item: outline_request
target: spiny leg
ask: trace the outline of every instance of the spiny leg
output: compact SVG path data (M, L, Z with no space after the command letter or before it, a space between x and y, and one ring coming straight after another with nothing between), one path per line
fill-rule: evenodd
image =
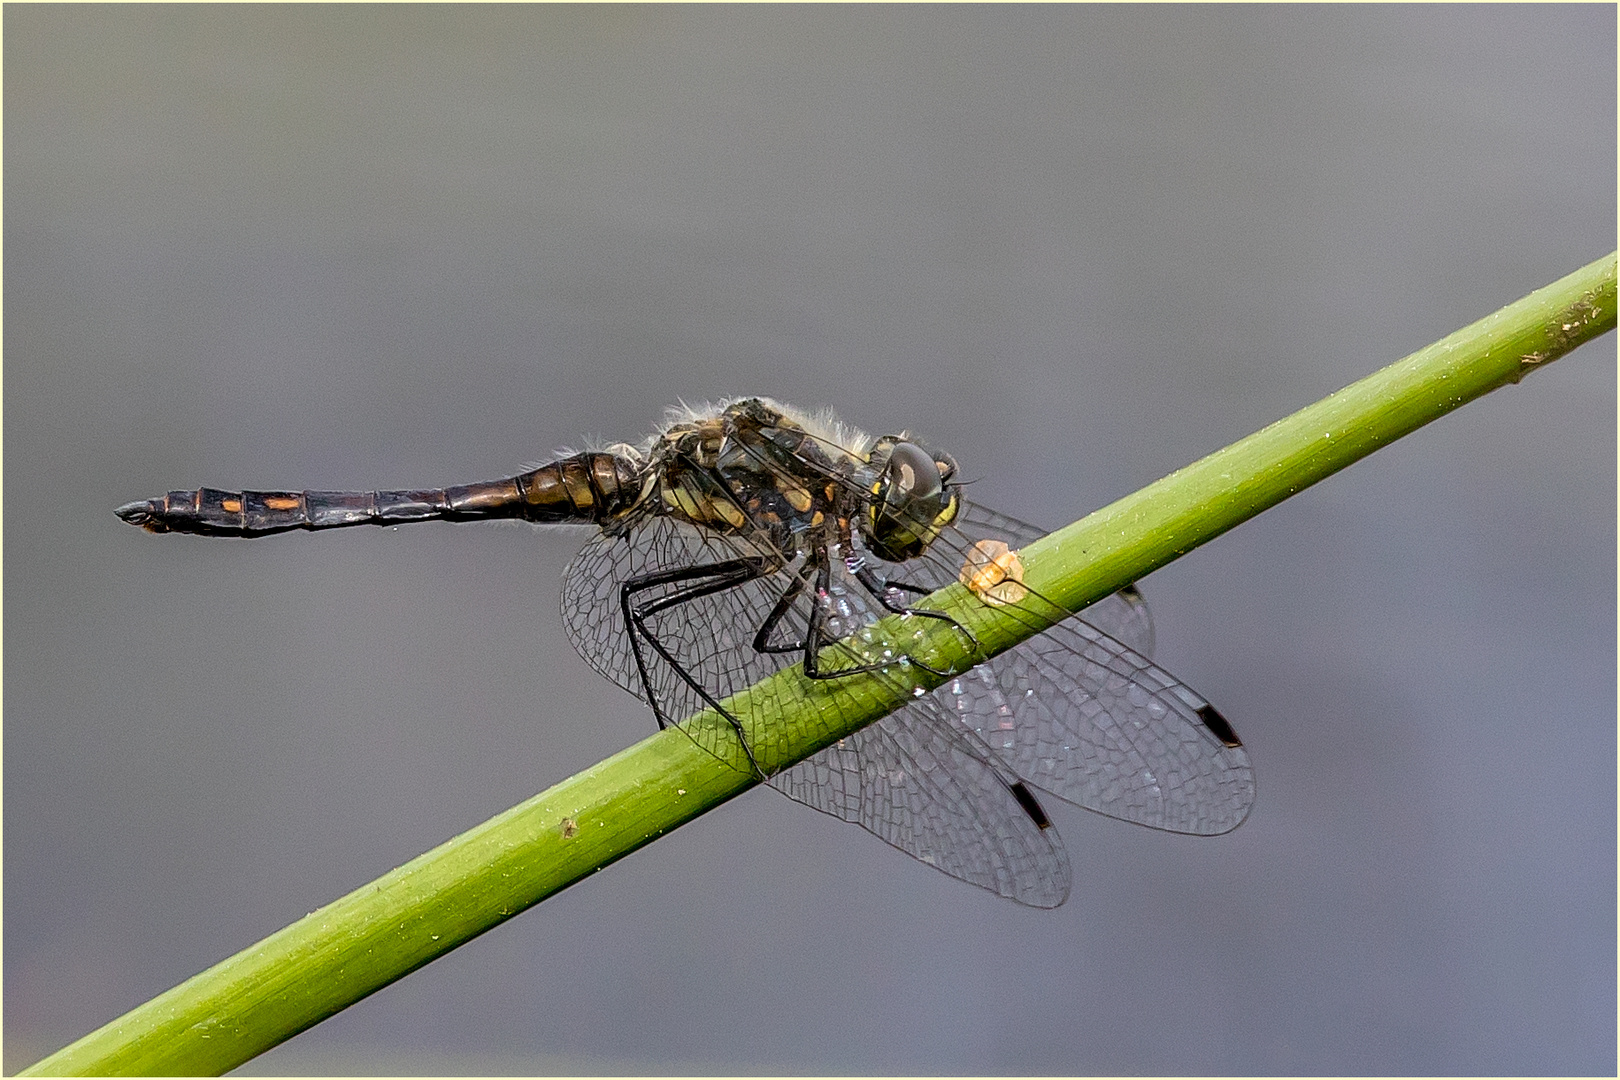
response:
M813 601L804 640L789 644L771 644L768 640L771 633L789 611L793 602L803 591L814 572L819 596L827 596L831 586L831 564L826 548L816 548L757 632L753 645L761 653L803 653L802 667L807 678L818 680L837 678L888 669L896 661L886 660L840 668L834 671L821 671L819 664L819 654L822 647L839 639L826 631L825 624L828 616L822 604ZM964 632L977 645L971 634L951 617L942 613L910 608L887 601L882 595L881 582L867 569L872 582L862 581L863 585L876 596L885 609L897 614L914 614L944 619ZM947 677L953 672L939 670L909 655L907 661L936 676ZM862 568L854 566L858 577Z
M822 646L836 639L826 634L823 625L826 615L821 603L812 603L805 637L796 643L772 644L768 640L771 633L790 610L793 602L804 590L813 574L817 577L818 594L825 596L830 588L830 565L824 548L813 551L757 631L753 644L756 651L771 654L802 653L802 667L807 678L825 679L877 670L888 666L888 662L841 669L835 672L822 672L819 668L818 653Z
M769 637L781 621L788 614L794 601L804 590L816 565L814 554L805 563L758 629L752 644L756 652L767 654L800 653L804 648L804 641L787 644L773 644L769 642Z
M644 638L677 675L710 707L723 716L734 729L751 766L762 780L768 778L756 759L741 723L698 680L694 678L650 629L646 621L662 612L697 599L743 585L765 574L765 562L760 559L737 558L720 562L655 572L630 578L621 585L621 606L640 678L660 729L667 727L671 722L661 709L639 641ZM633 605L632 596L648 589L682 582L696 582L644 605Z

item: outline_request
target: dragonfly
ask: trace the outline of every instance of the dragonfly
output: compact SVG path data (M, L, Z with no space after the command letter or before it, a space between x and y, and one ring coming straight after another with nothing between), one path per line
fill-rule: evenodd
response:
M957 461L906 433L871 437L825 412L806 412L761 396L672 408L648 439L560 455L520 475L467 485L403 491L227 491L205 487L123 505L116 515L151 532L249 538L294 531L441 520L513 519L596 530L564 572L560 607L569 639L587 664L649 705L660 729L708 709L727 721L687 731L716 756L736 763L793 800L859 826L929 866L1027 906L1051 908L1066 901L1073 881L1068 856L1034 789L1109 817L1175 833L1219 836L1243 823L1256 788L1248 753L1229 722L1206 700L1152 661L1153 622L1134 584L1075 614L1026 585L1018 553L1044 531L966 500ZM727 699L786 668L796 668L797 686L830 689L834 715L855 702L840 690L862 675L909 688L904 706L794 765L767 769ZM935 666L909 649L931 629L979 644L961 618L927 607L927 596L954 582L965 583L985 607L1024 620L1037 632L1019 645L962 671ZM911 686L923 671L937 687Z

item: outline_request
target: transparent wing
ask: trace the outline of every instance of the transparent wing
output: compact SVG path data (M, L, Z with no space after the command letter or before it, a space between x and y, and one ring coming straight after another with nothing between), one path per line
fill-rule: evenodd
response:
M1213 835L1240 825L1254 799L1254 780L1245 750L1209 703L1147 659L1080 619L1069 619L780 775L771 782L791 798L867 829L879 838L950 875L1032 906L1056 906L1069 892L1069 864L1054 830L1040 826L1012 792L1019 778L1089 810L1168 831ZM847 602L858 621L876 617L858 589L848 589ZM862 660L871 658L858 633L840 643Z
M1254 800L1255 782L1248 756L1230 727L1206 700L1144 657L1080 620L1068 620L942 686L936 693L951 714L1000 754L1023 779L1065 800L1108 816L1174 832L1213 835L1230 831L1244 820Z
M946 873L1028 905L1052 908L1065 900L1071 879L1067 858L1055 830L1039 827L1012 792L1018 776L971 731L953 721L930 695L772 778L771 785L791 798L861 827L910 855ZM564 574L563 615L572 642L593 669L641 697L645 692L624 627L620 591L624 583L662 570L711 565L760 553L745 540L718 536L666 517L651 516L616 537L600 535L585 546ZM801 659L797 654L760 654L752 648L753 635L794 580L786 568L680 606L652 627L675 657L719 699ZM847 636L840 651L851 664L880 657L883 644L862 642L861 633L886 612L838 566L826 602L830 627ZM680 719L702 708L700 698L668 663L646 651L653 690L669 715ZM799 596L773 636L784 641L802 641L814 601L807 591ZM705 746L725 760L735 760L735 747ZM713 729L702 738L730 738L723 729ZM836 679L830 683L835 703L843 701Z
M1171 831L1207 835L1229 832L1245 819L1256 789L1249 758L1230 726L1205 699L1148 659L1153 629L1140 593L1131 587L1069 619L1057 608L1035 596L1013 610L1045 630L1029 641L940 688L934 695L947 715L975 734L1024 780L1077 805L1113 817ZM932 589L955 580L971 543L994 538L1020 548L1043 535L1039 529L976 505L966 504L955 525L921 558L899 565L870 560L887 576ZM857 742L839 759L848 784L856 784L874 768L860 760L868 746ZM870 830L895 844L886 825L863 822ZM823 777L836 764L830 760L817 763Z
M748 538L722 536L666 516L648 515L619 535L600 534L585 545L563 574L562 618L570 640L587 663L610 680L647 701L649 688L663 715L676 722L708 706L693 681L718 701L799 660L792 654L758 652L752 648L754 634L793 582L792 572L780 567L780 554ZM648 678L644 684L634 656L621 601L623 586L662 572L714 566L739 559L754 559L778 567L750 580L680 603L648 618L647 629L676 661L672 665L643 638L641 651ZM705 582L701 576L642 589L634 594L639 603L653 603ZM790 613L781 632L803 634L803 615ZM735 748L704 747L729 760Z
M1075 804L1109 816L1172 831L1209 835L1227 832L1242 822L1254 799L1254 779L1248 757L1229 725L1206 700L1150 660L1152 625L1139 592L1133 586L1054 624L1062 611L1035 595L1002 610L1047 628L1043 632L937 691L949 711L978 733L1029 782ZM898 566L895 573L919 573L933 581L956 575L972 541L997 538L1013 546L1025 546L1041 534L1036 528L974 504L964 504L956 525L929 550L922 567Z
M771 784L789 797L842 820L858 824L881 839L940 871L1032 907L1050 908L1062 904L1068 895L1071 877L1067 856L1055 830L1038 825L1013 793L1017 778L981 741L946 715L935 698L929 695L884 718L773 778Z

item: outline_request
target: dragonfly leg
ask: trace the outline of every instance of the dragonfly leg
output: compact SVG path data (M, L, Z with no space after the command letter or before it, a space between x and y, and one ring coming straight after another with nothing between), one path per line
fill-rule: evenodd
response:
M730 560L639 575L625 581L620 590L621 606L639 675L660 729L670 726L671 720L666 716L655 692L641 644L643 639L699 697L702 701L725 718L735 731L753 770L762 780L769 778L757 761L741 724L677 659L649 627L648 620L662 612L705 596L737 587L766 573L766 565L762 559L739 558ZM636 594L654 588L685 582L691 583L659 598L640 604L633 602Z
M831 568L825 550L813 553L757 631L753 644L755 650L762 653L803 653L802 667L807 678L818 680L836 678L886 669L895 663L889 660L824 671L819 667L819 652L823 646L838 639L825 631L826 614L819 603L812 606L807 633L802 641L775 645L769 641L770 634L787 614L795 600L807 586L813 572L817 579L818 590L825 593L831 585ZM883 596L882 583L868 570L873 582L862 582L888 611L898 614L913 614L944 619L964 632L977 648L978 643L966 629L948 615L923 609L912 609L889 601ZM908 658L910 662L935 675L946 677L954 672L939 670L914 658ZM904 587L920 592L925 591L909 585Z
M878 670L889 666L889 662L870 664L823 673L819 668L818 654L821 647L835 639L826 634L824 628L825 614L820 604L812 604L806 636L798 642L774 644L769 641L770 635L789 611L794 601L808 585L813 573L816 577L819 592L825 594L830 585L830 567L824 550L812 553L759 628L753 642L754 649L762 654L802 653L802 667L807 678L826 679Z
M804 590L816 565L813 556L804 565L758 629L752 645L756 652L769 654L798 653L804 650L806 643L802 641L786 644L772 644L769 640L771 634L789 611L794 601Z
M897 661L890 659L824 671L819 666L819 655L822 647L839 639L826 632L825 624L828 616L821 603L812 604L805 640L794 645L761 647L765 637L784 614L793 599L807 584L811 569L815 570L818 593L824 596L829 592L831 585L831 564L824 548L813 554L794 586L789 589L765 623L755 641L755 647L761 651L784 652L803 650L803 673L810 679L831 679L884 670L893 666ZM909 609L884 603L885 608L895 613L911 613L943 618L962 629L955 620L941 613ZM940 677L948 677L952 672L939 670L913 657L903 658L925 671Z

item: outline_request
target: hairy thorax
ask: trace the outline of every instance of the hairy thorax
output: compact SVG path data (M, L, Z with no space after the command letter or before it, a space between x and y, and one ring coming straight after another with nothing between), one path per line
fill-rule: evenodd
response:
M769 535L777 549L789 558L821 539L832 542L849 537L851 517L860 507L860 494L870 486L870 466L864 457L815 435L796 419L758 398L729 403L712 413L673 423L654 443L648 454L649 483L643 497L660 499L668 515L725 535Z

